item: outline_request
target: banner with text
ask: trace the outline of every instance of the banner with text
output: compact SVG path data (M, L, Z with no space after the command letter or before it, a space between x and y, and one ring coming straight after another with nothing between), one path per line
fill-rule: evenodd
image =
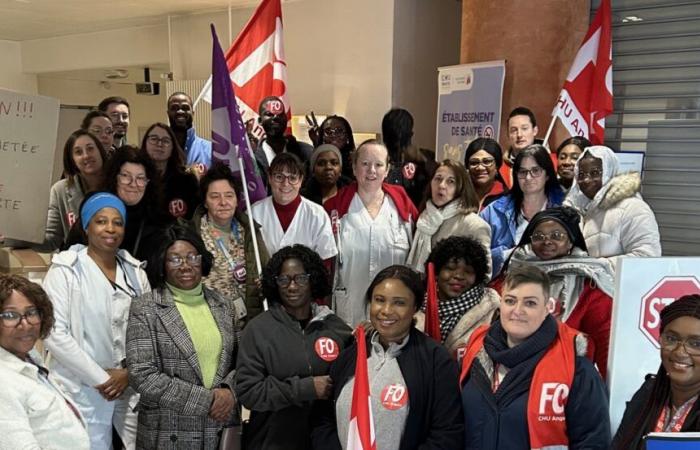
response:
M43 242L49 201L60 104L56 98L28 95L0 89L0 232L9 238L35 242Z
M438 69L438 99L436 141L436 160L440 161L447 158L463 162L464 152L471 141L479 137L489 137L498 140L501 116L503 86L505 77L505 61L493 61L488 62L442 67Z
M626 404L643 383L646 374L656 374L661 363L659 346L660 310L683 295L700 293L700 257L663 257L661 258L623 258L618 268L612 318L608 365L608 382L610 394L610 414L613 433L619 425Z

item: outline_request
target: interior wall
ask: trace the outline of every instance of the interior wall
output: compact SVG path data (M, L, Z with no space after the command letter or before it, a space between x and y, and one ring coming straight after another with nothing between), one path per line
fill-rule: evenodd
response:
M379 133L382 116L391 104L394 0L357 0L350 2L343 0L305 0L283 3L284 43L291 106L294 114L305 114L312 110L321 115L334 113L347 117L356 132ZM175 79L207 79L210 73L211 63L211 37L209 23L215 24L222 47L227 48L229 18L226 10L222 12L172 18L173 40L173 58L171 64ZM232 34L234 39L252 15L254 8L238 8L231 11Z
M131 113L130 124L126 140L131 144L140 145L139 127L145 128L158 121L167 123L166 106L166 99L163 91L159 96L136 95L134 84L121 84L117 82L110 82L108 88L95 81L70 80L55 78L48 74L38 76L38 88L39 94L59 98L62 104L78 106L96 106L103 98L111 96L121 96L128 99L131 107ZM79 128L80 123L75 123L75 129ZM161 83L161 91L165 87Z
M401 0L395 2L393 36L392 101L392 107L400 107L409 110L414 118L414 144L422 148L435 149L435 142L437 103L437 67L459 64L460 54L461 5L459 1L448 0L427 1L423 0Z
M303 114L313 110L322 115L334 113L347 116L356 132L379 132L381 119L392 103L392 72L394 0L357 0L353 2L342 0L305 0L283 3L285 49L288 68L289 96L294 114ZM61 71L169 63L176 79L204 79L209 76L211 64L211 38L209 23L214 23L223 47L227 47L229 18L227 11L171 18L172 40L172 60L169 60L167 21L159 25L27 41L22 42L23 70L43 74ZM76 83L50 81L42 77L42 91L58 97L64 103L76 103L76 98L92 102L99 89L92 86L84 93L76 93ZM232 9L231 21L234 38L252 15L253 8ZM137 104L152 102L136 98L133 92L126 90L127 98ZM142 116L153 117L152 111L146 111ZM136 117L142 114L134 107Z
M76 34L44 39L21 41L22 55L22 67L25 72L42 73L100 68L146 65L160 63L169 63L167 22L164 20L162 25L127 28L91 33Z
M27 94L37 94L38 90L36 75L23 72L21 46L18 42L4 40L0 40L0 55L2 55L3 62L0 66L0 88L19 92Z
M551 113L575 55L589 26L590 0L537 0L536 5L530 0L462 0L461 63L467 63L506 59L506 74L503 96L503 119L500 136L500 143L509 147L506 121L508 113L517 106L526 106L533 110L538 120L539 137L544 137L551 118ZM563 140L570 136L560 124L550 140L551 148L555 148Z

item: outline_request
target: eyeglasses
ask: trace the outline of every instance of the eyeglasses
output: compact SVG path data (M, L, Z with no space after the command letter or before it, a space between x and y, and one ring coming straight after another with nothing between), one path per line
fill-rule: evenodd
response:
M293 280L298 286L304 286L308 284L310 279L310 274L306 273L302 273L300 274L296 274L290 277L291 276L281 275L274 278L278 286L284 288L288 287Z
M110 136L114 134L114 130L111 128L92 127L88 129L89 132L95 135L105 134Z
M602 171L598 169L594 169L589 172L579 172L577 176L577 179L582 181L586 179L587 178L594 179L598 179L602 177Z
M554 231L551 233L547 234L540 232L536 232L531 235L531 242L543 242L546 240L558 242L563 242L568 238L568 234L564 232L558 231Z
M335 127L333 128L325 128L323 131L323 135L327 137L335 137L342 136L346 135L346 130L340 127Z
M544 171L541 167L537 166L536 166L529 169L522 169L518 170L517 175L518 179L526 179L528 175L528 174L533 178L538 178L543 175Z
M200 266L202 261L202 254L189 254L184 257L179 255L174 255L167 257L166 261L169 266L173 268L177 268L183 265L185 261L186 261L190 267L196 266Z
M684 340L673 334L665 333L661 333L659 343L664 350L671 351L675 350L679 344L682 344L687 354L694 356L700 356L700 339L692 337Z
M41 323L41 314L39 310L34 308L27 311L23 314L11 311L0 313L0 323L2 323L2 326L8 328L14 328L20 325L22 318L30 325L36 325Z
M123 185L129 185L134 182L138 187L142 187L146 186L149 181L149 179L144 176L137 176L135 177L130 174L126 173L118 173L118 182Z
M150 143L154 145L158 145L159 144L166 147L172 145L172 140L168 137L159 137L156 135L149 135L146 140Z
M486 158L480 159L474 158L476 159L469 159L468 164L469 168L473 169L478 167L480 165L486 168L492 167L495 163L495 159L493 158Z
M288 180L289 184L294 185L298 184L301 180L301 176L298 174L292 174L286 175L282 173L278 172L273 174L272 175L272 179L277 183L281 184Z

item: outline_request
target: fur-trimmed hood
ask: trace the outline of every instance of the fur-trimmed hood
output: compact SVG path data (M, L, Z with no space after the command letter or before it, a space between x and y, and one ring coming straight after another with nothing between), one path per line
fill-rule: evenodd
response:
M636 196L642 197L638 194L641 187L641 176L636 172L619 173L620 168L618 158L610 148L603 146L592 146L586 148L579 157L574 170L575 174L574 182L564 202L564 206L571 206L578 210L584 216L588 211L596 209L608 210L624 199ZM578 177L580 161L591 156L602 160L602 179L603 185L594 198L590 199L582 193L578 184Z

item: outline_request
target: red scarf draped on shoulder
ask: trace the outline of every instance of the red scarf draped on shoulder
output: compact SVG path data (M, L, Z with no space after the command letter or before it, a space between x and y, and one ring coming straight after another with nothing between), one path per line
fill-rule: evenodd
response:
M419 216L419 212L402 186L383 183L382 190L389 196L396 206L400 219L405 222L415 222ZM334 230L336 233L336 221L343 217L347 212L354 196L358 188L357 181L352 183L340 189L335 197L328 199L323 206L331 217Z
M527 418L530 446L534 450L551 448L568 448L568 437L566 433L566 420L565 409L574 377L575 367L575 337L578 332L562 323L558 323L558 330L557 337L552 343L538 364L534 372L529 391L527 407ZM489 326L485 325L478 329L471 335L462 364L462 369L460 377L461 386L468 375L474 360L482 349Z

